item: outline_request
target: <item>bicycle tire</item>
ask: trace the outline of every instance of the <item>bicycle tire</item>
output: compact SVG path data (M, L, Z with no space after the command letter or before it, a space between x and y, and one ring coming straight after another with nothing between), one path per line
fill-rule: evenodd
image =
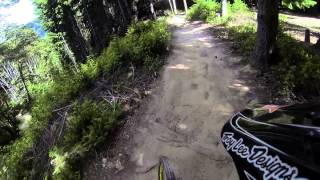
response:
M158 176L159 180L175 180L175 176L174 173L171 168L169 164L169 161L167 157L161 156L163 157L160 157L159 163Z

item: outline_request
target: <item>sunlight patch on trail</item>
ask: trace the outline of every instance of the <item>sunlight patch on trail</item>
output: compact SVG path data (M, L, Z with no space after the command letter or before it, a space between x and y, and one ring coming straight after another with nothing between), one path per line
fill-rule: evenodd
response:
M169 24L174 25L179 27L184 25L186 23L185 18L179 16L175 16L171 18L168 20L168 22Z
M235 83L229 86L230 89L238 89L240 91L245 92L249 92L250 90L250 88L249 87L239 83Z
M178 126L179 129L183 130L187 129L187 125L182 123L179 123Z
M202 32L202 31L207 29L211 27L207 25L205 25L195 28L192 29L192 30L184 32L181 33L183 34L193 34L197 32Z
M204 45L209 48L213 47L214 46L210 43L206 42L204 42Z
M172 69L186 70L188 70L191 68L183 64L178 64L176 65L170 66L167 68Z

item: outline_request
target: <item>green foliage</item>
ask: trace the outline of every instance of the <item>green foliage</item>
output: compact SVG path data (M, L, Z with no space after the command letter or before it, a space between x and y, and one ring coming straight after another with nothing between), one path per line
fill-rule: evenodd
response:
M24 87L21 75L22 74L27 86L33 86L31 89L31 93L33 93L34 84L42 83L53 78L52 76L62 71L62 66L60 62L60 56L55 49L52 43L52 39L49 35L44 38L39 38L32 29L24 27L10 27L6 33L6 40L0 44L0 63L7 66L0 66L0 79L7 84L6 89L9 94L8 95L11 99L12 103L17 104L22 103L26 96ZM11 92L7 90L11 88ZM20 73L20 67L21 69L21 74Z
M212 16L211 16L207 18L207 22L210 24L217 25L225 25L234 18L231 17L233 16L228 16L230 15L224 17Z
M66 5L63 3L68 1L60 0L56 1L56 3L47 3L51 1L45 0L33 0L33 1L37 7L37 14L38 14L45 29L49 31L49 32L53 32L55 33L59 32L59 24L60 26L63 22L63 7Z
M32 94L35 99L32 103L31 114L31 118L26 129L20 133L22 136L13 143L4 148L5 150L0 149L0 154L4 154L0 159L0 179L23 179L23 177L29 177L33 158L26 156L29 151L39 139L53 114L53 110L65 104L76 100L80 92L88 89L93 82L102 74L106 76L110 75L114 69L127 68L131 62L137 66L146 66L151 69L159 64L159 58L166 50L170 37L165 21L150 22L139 22L130 27L126 36L122 38L116 38L111 42L109 47L98 57L91 58L86 64L82 64L77 72L73 72L63 69L49 80L30 85ZM78 179L79 175L76 168L77 161L104 139L108 132L116 123L121 110L118 105L111 107L103 103L95 103L91 101L86 101L83 103L76 103L74 110L69 119L70 121L66 134L64 144L53 150L50 155L57 164L55 171L55 176L64 179ZM45 52L48 51L41 49Z
M144 61L144 69L150 72L158 71L162 66L164 62L165 61L161 60L161 57L159 56L152 57L150 56L146 56L145 60Z
M279 25L284 25L284 23L288 20L288 16L283 14L279 14Z
M249 11L249 9L247 5L241 0L234 0L233 4L230 5L229 3L229 9L231 13L247 12Z
M281 33L278 38L278 46L280 54L280 63L274 66L273 69L277 75L278 79L281 81L282 87L282 93L285 94L291 90L298 91L302 91L310 93L320 93L320 83L318 83L320 80L320 56L308 47L303 44L299 43L287 34Z
M199 20L208 21L206 20L210 17L216 17L216 12L217 14L219 10L220 12L221 7L220 3L219 3L215 0L196 0L194 4L190 7L188 11L187 18L190 20Z
M80 71L80 75L84 77L85 81L90 82L91 80L91 82L95 80L98 76L100 72L99 71L97 60L96 62L95 59L88 59L86 63L85 64L81 64ZM109 68L105 70L109 71L111 69Z
M282 0L282 5L290 9L304 9L312 7L316 5L317 3L317 1L313 0Z
M64 152L63 150L57 147L55 147L49 152L49 156L52 160L51 161L54 167L54 169L52 175L53 179L58 180L76 180L81 179L80 174L78 171L71 166L68 160L69 154Z
M37 98L33 104L31 111L32 120L29 123L27 130L26 128L22 133L22 137L15 141L10 147L10 153L5 159L5 167L0 170L0 177L4 177L7 179L15 179L21 176L28 176L28 166L24 163L29 163L23 160L25 154L39 138L41 134L47 125L48 120L51 118L53 109L61 105L67 101L72 99L76 97L76 96L83 86L82 78L78 76L73 76L69 74L63 74L51 84L47 87L49 88L45 90L45 93L39 94L38 93ZM19 170L19 174L18 175L17 170Z
M254 49L256 40L256 26L253 24L245 24L247 25L235 26L230 28L228 34L228 35L234 42L234 47L242 53L247 56L251 56L250 55Z
M90 100L86 100L82 103L76 102L73 108L73 111L68 119L68 124L62 145L59 149L55 148L50 154L53 159L55 166L53 175L55 179L72 179L79 176L79 163L81 159L85 157L88 152L94 148L99 144L104 141L110 131L117 125L119 117L121 113L121 109L119 105L113 106L102 102L98 103Z
M150 71L155 70L152 66L156 68L163 63L160 62L160 58L154 58L160 56L166 52L170 38L170 33L168 32L168 28L165 21L156 21L158 22L150 21L143 22L135 23L128 29L128 32L126 36L122 38L116 38L111 41L109 46L106 51L103 52L101 57L104 59L108 59L109 61L99 60L99 65L104 72L110 67L110 65L116 62L121 64L122 63L126 64L131 63L136 66L141 66L145 65ZM143 63L148 56L148 63ZM154 59L151 60L150 57Z
M53 49L63 56L62 60L69 63L70 57L70 53L66 48L66 43L67 34L66 30L70 24L66 24L65 19L66 21L67 16L71 17L70 14L66 16L66 9L72 9L77 10L79 5L82 1L66 0L57 0L53 2L46 0L32 0L36 6L36 13L41 21L42 26L48 33L52 42L54 45ZM68 41L69 45L75 43L71 41ZM73 28L78 28L77 26Z
M32 29L25 27L12 26L6 29L5 37L5 41L4 42L0 44L0 59L4 59L7 61L21 61L21 59L27 56L27 48L32 45L32 44L40 38L37 35Z
M83 148L89 150L93 147L102 142L104 138L113 127L117 124L117 120L121 112L119 105L114 106L110 106L110 105L102 102L98 103L86 99L83 103L76 102L73 108L73 112L70 114L67 131L64 137L64 145L66 149L78 148L75 146L79 145L85 147Z
M47 34L46 37L39 39L33 45L28 48L28 55L29 57L34 56L38 58L38 62L37 66L36 73L38 76L40 81L47 81L48 79L52 79L55 74L59 74L63 71L63 67L61 62L61 58L62 58L60 54L56 49L53 43L53 38L51 34Z
M189 20L202 20L207 22L211 24L225 24L234 18L232 17L239 13L249 13L249 9L245 3L241 0L235 0L231 5L228 1L227 7L228 15L225 17L221 17L216 15L221 11L221 4L214 0L196 0L194 5L191 6L188 12L187 17Z

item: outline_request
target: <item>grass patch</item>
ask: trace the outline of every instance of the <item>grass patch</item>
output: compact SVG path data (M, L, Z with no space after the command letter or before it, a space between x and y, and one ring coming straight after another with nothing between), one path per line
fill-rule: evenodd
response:
M79 72L75 73L67 71L62 72L51 81L46 83L32 86L33 96L36 98L32 105L31 114L32 118L26 130L22 132L22 136L13 143L0 149L0 179L22 179L30 177L30 172L35 159L28 153L37 142L47 126L49 121L53 116L53 110L69 102L74 102L78 97L80 92L84 91L92 85L96 79L102 76L108 77L117 69L127 69L130 63L138 67L144 67L146 70L153 71L157 69L163 64L159 58L167 49L168 44L170 40L170 34L166 22L162 20L160 21L150 21L134 23L129 29L125 37L119 38L115 38L110 42L110 46L104 50L100 56L89 59L86 64L81 65ZM85 110L84 119L74 113L71 117L71 124L68 128L65 143L69 145L64 149L63 145L59 150L51 152L51 157L55 159L59 162L69 161L69 154L81 155L81 152L86 152L96 145L92 138L100 139L96 136L103 138L109 129L116 124L115 120L120 112L119 107L111 111L109 107L103 104L88 101L83 104L76 103L80 110ZM61 164L55 168L55 174L65 174L60 171L64 165ZM75 134L79 129L82 133L79 137ZM89 105L95 107L92 111L88 109ZM85 148L74 153L74 150L78 148ZM97 132L93 131L93 128L98 128ZM83 127L83 123L88 125L88 127ZM77 108L73 110L77 113ZM68 158L63 155L68 154ZM107 109L101 109L100 106ZM72 143L70 139L75 140Z

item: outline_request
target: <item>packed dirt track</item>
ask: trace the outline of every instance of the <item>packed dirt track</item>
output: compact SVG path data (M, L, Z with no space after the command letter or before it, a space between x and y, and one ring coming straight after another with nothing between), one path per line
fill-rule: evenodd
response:
M252 73L249 66L241 65L240 58L231 53L230 44L215 38L210 29L209 25L199 22L188 22L184 20L184 16L176 16L169 21L174 26L173 30L170 54L159 79L150 95L130 118L112 147L96 156L95 163L89 162L88 169L85 175L86 179L135 180L154 180L158 179L157 166L160 156L167 156L177 178L184 180L214 180L239 179L231 158L226 152L220 142L221 129L225 122L231 117L233 113L246 107L247 103L254 94L255 88L250 86Z

